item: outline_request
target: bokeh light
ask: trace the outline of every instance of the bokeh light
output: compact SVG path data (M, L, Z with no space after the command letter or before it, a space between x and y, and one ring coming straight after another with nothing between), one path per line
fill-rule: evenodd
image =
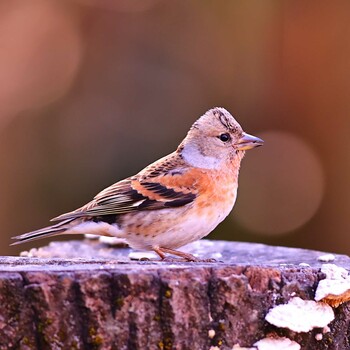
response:
M103 9L123 12L127 13L140 12L146 11L151 8L161 0L117 0L75 0L83 5L84 5L97 7Z
M13 0L0 3L0 45L1 49L0 62L0 110L2 118L10 117L23 110L37 108L51 102L60 97L67 91L77 72L82 54L82 43L75 17L68 12L68 8L59 2L42 0L28 1Z
M241 225L255 233L266 235L273 235L286 233L299 227L309 221L318 209L322 199L325 184L324 173L320 159L307 142L290 133L275 131L270 131L259 134L265 141L264 148L259 152L249 152L248 159L244 160L240 178L239 190L244 194L239 199L234 212L234 217Z

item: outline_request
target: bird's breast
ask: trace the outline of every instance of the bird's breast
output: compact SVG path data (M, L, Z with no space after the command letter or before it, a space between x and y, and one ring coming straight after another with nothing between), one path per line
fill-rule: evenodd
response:
M214 222L220 223L231 211L236 201L238 184L237 181L237 177L231 175L233 173L225 172L213 172L203 178L198 194L198 199L196 202L196 206L199 214L206 217Z
M228 172L210 171L203 171L194 169L186 174L186 179L182 179L182 184L178 186L179 190L190 192L196 194L194 201L182 207L148 211L142 211L135 213L126 214L123 226L126 238L131 246L138 249L151 249L152 246L166 247L175 249L208 235L219 223L223 221L230 212L235 203L237 192L237 178Z

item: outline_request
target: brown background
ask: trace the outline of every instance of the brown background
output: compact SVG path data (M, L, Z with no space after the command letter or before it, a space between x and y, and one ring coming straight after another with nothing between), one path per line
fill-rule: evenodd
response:
M27 0L8 0L0 2L0 188L1 254L15 254L32 246L42 245L45 241L9 248L11 236L47 225L49 218L82 205L104 187L139 170L152 161L174 150L194 120L210 107L223 106L235 115L246 131L264 138L266 146L249 152L243 163L237 204L232 214L210 237L223 239L252 241L349 253L350 203L350 144L350 5L350 1L264 1L256 0L214 1L171 1L149 0L136 1L80 0L73 1Z

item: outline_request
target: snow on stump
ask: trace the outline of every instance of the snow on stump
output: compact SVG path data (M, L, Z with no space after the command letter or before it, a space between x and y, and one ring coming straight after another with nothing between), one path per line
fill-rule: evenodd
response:
M174 262L162 262L158 260L132 260L149 254L136 254L127 247L112 247L96 241L79 241L53 242L41 249L34 249L20 257L0 257L0 349L111 349L120 350L147 349L168 350L172 349L207 350L251 348L261 350L284 349L319 349L338 350L349 349L350 309L348 302L350 285L348 274L350 267L350 258L343 255L332 255L314 251L246 243L202 240L187 246L183 250L203 258L215 258L217 262L208 263Z

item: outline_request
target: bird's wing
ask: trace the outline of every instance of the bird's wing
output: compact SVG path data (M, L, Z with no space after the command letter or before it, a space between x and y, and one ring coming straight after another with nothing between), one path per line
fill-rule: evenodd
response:
M91 202L75 211L65 214L53 219L53 221L84 217L92 217L110 215L118 215L143 210L153 210L183 206L193 202L197 195L193 190L193 186L196 179L186 177L187 169L173 167L171 164L155 163L139 173L139 174L116 183L97 194Z

